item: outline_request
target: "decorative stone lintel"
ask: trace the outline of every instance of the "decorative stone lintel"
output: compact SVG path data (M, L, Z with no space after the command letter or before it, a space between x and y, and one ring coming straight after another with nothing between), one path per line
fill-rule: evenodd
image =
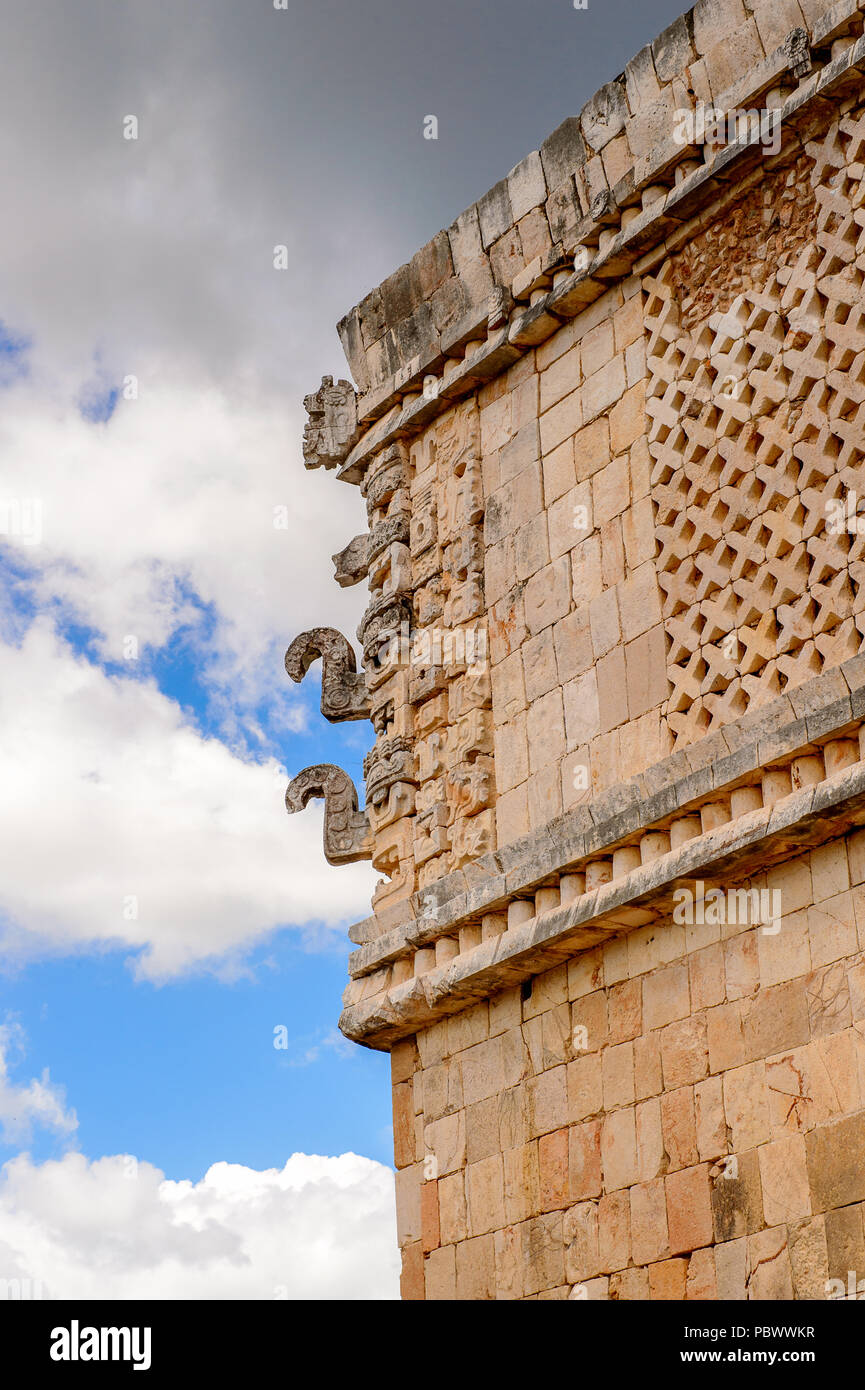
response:
M351 779L345 771L332 764L321 764L306 768L291 781L286 792L286 807L290 815L304 809L311 798L325 798L323 845L325 856L329 864L336 865L372 859L372 836L366 811L359 811L357 792Z
M370 718L370 703L364 674L357 671L356 655L351 644L338 630L331 628L318 628L303 632L290 644L285 656L285 667L288 675L295 682L301 682L316 659L320 657L322 661L322 675L321 712L331 723Z

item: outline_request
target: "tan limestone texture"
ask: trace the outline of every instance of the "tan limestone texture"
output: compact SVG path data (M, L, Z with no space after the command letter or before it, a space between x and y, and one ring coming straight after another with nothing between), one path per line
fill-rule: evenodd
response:
M865 957L865 831L855 831L739 886L777 893L784 913L769 929L739 921L644 927L479 1003L393 1046L392 1062L399 1229L405 1298L823 1299L829 1282L865 1268Z

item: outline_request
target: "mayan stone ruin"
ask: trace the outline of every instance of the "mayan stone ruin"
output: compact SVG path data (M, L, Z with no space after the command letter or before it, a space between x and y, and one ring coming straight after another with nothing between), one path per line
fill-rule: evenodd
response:
M290 811L324 797L324 852L333 865L368 858L381 876L368 918L354 926L341 1031L391 1055L396 1189L405 1299L825 1299L865 1262L865 823L865 271L865 0L700 0L485 195L349 312L338 327L352 381L327 377L308 399L304 462L362 490L369 527L334 558L338 584L369 584L356 648L331 628L298 635L285 660L295 681L321 656L324 717L371 720L376 741L365 762L365 796L332 764L305 769L288 787Z

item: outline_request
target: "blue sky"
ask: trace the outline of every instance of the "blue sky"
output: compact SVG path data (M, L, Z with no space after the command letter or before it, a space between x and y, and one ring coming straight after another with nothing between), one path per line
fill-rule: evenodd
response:
M388 1165L392 1161L388 1057L349 1045L336 1030L346 978L346 938L310 922L303 931L276 928L268 942L248 952L238 979L205 973L162 983L135 980L128 951L107 949L9 967L0 978L3 1011L23 1029L27 1051L16 1059L13 1074L39 1074L48 1067L80 1121L72 1142L87 1153L129 1152L154 1164L172 1178L200 1179L215 1156L256 1168L278 1167L293 1150L336 1154L353 1148ZM113 677L151 679L182 709L184 720L205 737L221 737L223 704L202 674L202 654L214 640L216 611L182 583L180 601L193 605L194 621L180 626L163 646L145 649L136 665L100 657L99 630L74 619L58 597L52 610L57 631L72 650ZM362 759L373 739L367 723L332 726L318 712L320 684L316 667L303 686L308 725L295 733L271 724L272 702L266 695L250 711L257 725L268 730L268 747L286 768L296 769L314 761L337 761L362 785ZM0 583L12 599L6 615L23 638L37 609L19 552L0 544ZM58 1156L70 1139L37 1129L28 1148L37 1160ZM107 423L113 411L96 408L92 395L79 412L96 429ZM287 1047L274 1047L274 1028L287 1030ZM18 1151L18 1144L0 1142L0 1161ZM251 756L248 744L241 739L241 754ZM293 829L286 817L286 840Z
M39 1074L49 1066L53 1080L61 1082L80 1119L74 1142L87 1154L130 1153L156 1165L170 1178L200 1180L215 1157L259 1169L281 1166L291 1152L340 1153L353 1149L386 1163L392 1162L387 1057L350 1046L334 1032L346 965L337 942L328 950L305 950L286 941L284 937L253 958L251 977L228 984L207 978L176 985L135 984L117 954L32 965L16 979L3 981L3 1004L27 1032L27 1055L12 1074ZM64 1142L40 1130L29 1148L38 1161L59 1155ZM287 1026L288 1050L274 1048L274 1027ZM0 1146L0 1162L16 1153L19 1145Z

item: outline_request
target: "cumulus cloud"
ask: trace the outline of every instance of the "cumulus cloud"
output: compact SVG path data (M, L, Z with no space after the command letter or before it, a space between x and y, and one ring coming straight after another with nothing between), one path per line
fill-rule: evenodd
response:
M235 705L268 699L296 705L300 697L281 669L281 652L298 631L313 625L337 625L352 634L365 600L360 590L341 590L334 582L330 556L362 528L362 504L356 490L304 469L300 460L301 413L284 405L236 400L218 389L183 389L139 379L139 398L121 402L109 422L93 425L69 403L49 409L44 396L27 381L6 393L0 431L0 503L19 502L18 512L9 509L8 555L32 574L32 592L43 608L58 602L70 617L96 630L98 650L106 660L122 660L126 638L135 637L141 649L164 645L179 628L198 621L202 607L214 612L217 627L197 644L202 676L229 688Z
M67 1110L63 1088L52 1082L47 1067L39 1079L31 1079L26 1085L17 1084L10 1079L10 1054L14 1051L24 1053L24 1032L17 1023L8 1021L0 1027L0 1138L4 1144L29 1144L35 1129L50 1130L61 1136L69 1136L76 1130L78 1122L74 1110Z
M279 925L310 923L333 927L364 915L375 876L365 863L335 871L323 859L321 802L289 821L283 803L286 777L299 769L283 769L273 758L249 762L186 723L177 704L162 695L153 682L110 676L60 643L45 620L35 621L18 647L6 647L0 666L0 726L3 730L4 766L0 789L0 940L7 958L32 956L36 952L108 945L138 952L138 971L156 979L236 958Z
M55 1299L389 1299L397 1297L398 1266L392 1170L350 1152L334 1158L294 1153L282 1169L259 1171L223 1162L213 1164L200 1182L166 1180L158 1168L123 1154L90 1161L77 1152L39 1165L23 1154L8 1162L0 1172L0 1280L30 1280L43 1297Z

